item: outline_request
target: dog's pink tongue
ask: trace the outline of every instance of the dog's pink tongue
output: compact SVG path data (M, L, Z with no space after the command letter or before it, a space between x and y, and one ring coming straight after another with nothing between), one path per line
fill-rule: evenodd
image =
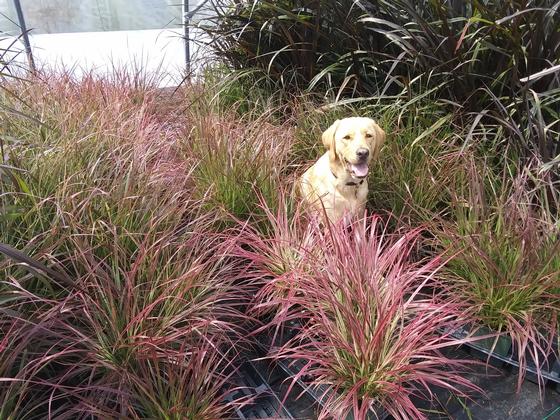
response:
M352 164L351 167L353 172L355 176L359 177L363 177L367 175L368 171L368 166L365 162L361 164Z

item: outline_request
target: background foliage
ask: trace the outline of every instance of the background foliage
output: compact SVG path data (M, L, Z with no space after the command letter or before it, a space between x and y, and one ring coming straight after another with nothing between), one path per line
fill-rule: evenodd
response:
M427 96L448 107L462 126L474 129L482 124L493 127L494 137L504 130L508 133L508 142L520 148L525 158L535 154L548 162L559 154L560 75L557 71L545 73L560 64L560 3L552 0L520 1L434 1L334 0L232 1L212 0L217 16L213 22L202 22L200 26L209 36L209 45L217 55L234 69L254 68L266 73L280 86L291 91L329 92L338 98L361 97ZM544 71L538 78L525 79Z

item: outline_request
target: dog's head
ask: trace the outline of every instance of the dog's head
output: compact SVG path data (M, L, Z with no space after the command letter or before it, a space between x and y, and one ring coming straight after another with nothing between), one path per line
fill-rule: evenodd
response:
M335 121L322 135L322 142L329 151L329 157L332 162L342 167L354 178L363 178L368 175L370 162L377 158L382 145L385 139L385 132L377 125L373 119L364 117L352 117Z

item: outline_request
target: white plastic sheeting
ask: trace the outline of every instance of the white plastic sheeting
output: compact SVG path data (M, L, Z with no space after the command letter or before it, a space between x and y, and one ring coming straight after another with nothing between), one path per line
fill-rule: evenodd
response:
M109 74L116 68L157 76L160 86L175 86L184 78L186 66L184 31L182 24L183 0L20 0L30 34L30 42L37 67L65 71L71 70L77 78L86 73ZM0 49L11 42L7 35L17 35L18 31L13 6L13 0L0 0ZM191 59L204 55L191 42ZM189 8L194 11L201 1L189 1ZM23 63L26 55L20 54L17 59Z
M182 0L19 0L23 10L27 26L34 34L83 32L147 30L168 28L172 29L180 27L182 20ZM15 16L13 4L13 0L0 0L0 12L10 17ZM11 26L0 22L0 31Z

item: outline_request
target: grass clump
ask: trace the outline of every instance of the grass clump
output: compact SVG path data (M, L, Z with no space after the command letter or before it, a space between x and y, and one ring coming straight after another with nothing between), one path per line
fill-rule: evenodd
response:
M539 380L542 386L541 369L548 369L558 324L558 311L560 303L560 289L559 226L551 206L557 203L550 201L551 181L546 174L535 177L535 172L528 169L513 180L499 180L489 171L470 173L471 192L466 200L456 201L454 207L455 221L444 225L443 230L435 235L444 247L457 254L446 266L445 277L449 292L455 299L462 299L469 303L473 325L486 327L512 340L513 349L520 364L519 388L524 377L526 364L533 363L539 373Z
M441 296L426 294L422 291L429 285L434 285L443 261L437 258L416 263L411 262L408 258L420 231L410 231L401 235L391 235L384 230L378 217L361 219L353 225L351 232L341 226L332 226L322 236L320 228L315 232L319 239L312 245L323 250L318 256L310 252L307 263L312 269L300 274L291 296L277 298L275 302L287 308L286 312L272 321L272 326L295 318L301 325L294 337L272 352L271 358L302 362L303 367L295 379L309 377L312 386L323 387L324 403L317 418L367 418L368 411L383 409L397 419L427 418L412 402L411 397L428 398L430 384L441 386L463 396L466 389L477 390L476 386L461 376L460 372L469 361L448 359L439 350L455 346L461 343L446 334L440 335L438 330L457 327L461 320L456 316L464 310L461 304L451 301L444 302Z
M259 196L270 206L278 201L278 191L283 184L282 173L287 163L288 150L292 141L291 129L286 126L276 126L269 123L266 114L253 119L249 117L240 120L231 112L211 113L193 116L187 139L183 143L183 154L193 160L192 173L194 184L194 197L204 200L204 211L215 212L224 227L231 226L238 220L248 220L259 223L264 215L259 209Z
M385 121L388 128L389 138L377 161L372 168L370 179L371 186L368 203L373 210L392 213L401 221L413 226L422 224L436 215L444 216L448 211L451 197L446 189L441 187L451 184L462 184L463 161L473 153L471 149L463 150L456 144L456 135L452 130L450 118L444 116L425 128L417 122L413 124L403 121L401 126L394 126L396 120Z
M271 208L265 202L261 203L262 210L266 215L266 221L268 228L265 232L257 226L242 223L235 239L234 255L244 260L246 264L245 278L255 289L254 295L251 306L251 313L261 318L285 316L287 304L297 291L300 276L315 268L309 265L309 252L318 255L321 251L316 245L317 220L308 217L302 205L294 204L293 199L287 191L281 190L278 203Z

